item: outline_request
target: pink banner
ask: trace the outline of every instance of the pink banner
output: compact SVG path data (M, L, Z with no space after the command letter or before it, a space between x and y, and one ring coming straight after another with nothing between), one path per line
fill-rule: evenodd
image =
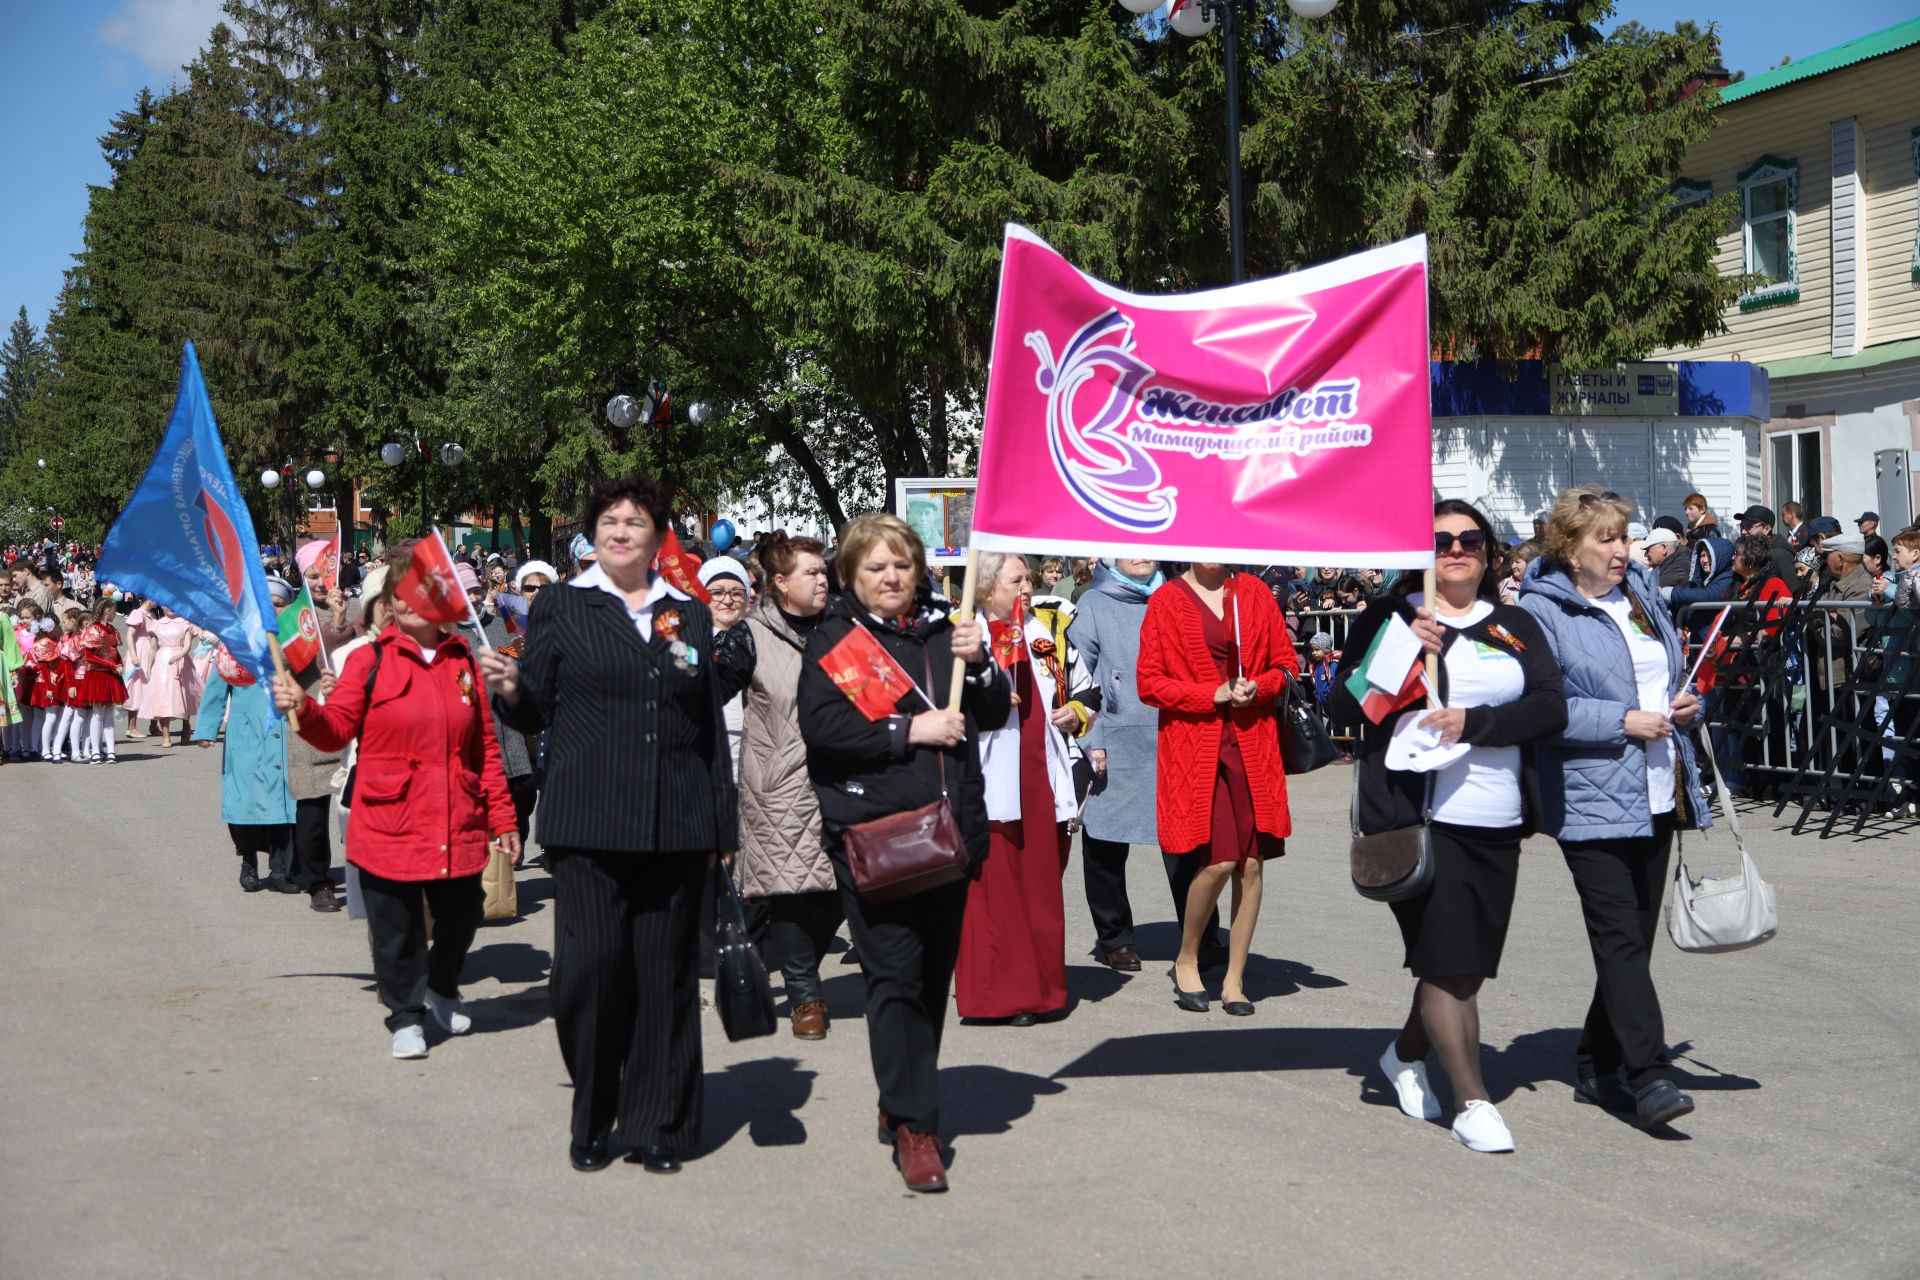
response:
M973 545L982 550L1125 555L1171 560L1421 568L1433 563L1430 392L1424 236L1284 276L1201 293L1164 297L1129 294L1081 273L1031 232L1012 224L1007 228L973 527Z

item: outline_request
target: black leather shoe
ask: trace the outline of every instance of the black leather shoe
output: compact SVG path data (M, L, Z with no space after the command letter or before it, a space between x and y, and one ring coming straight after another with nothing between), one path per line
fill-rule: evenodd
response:
M1177 975L1170 970L1176 996L1176 1004L1185 1011L1206 1013L1210 1008L1209 994L1205 989L1195 992L1185 991L1179 987Z
M1008 1024L1015 1027L1030 1027L1036 1025L1038 1021L1037 1015L1031 1012L1023 1012L1013 1016L1008 1020Z
M263 886L258 874L254 859L250 856L243 856L240 860L239 883L244 891L250 893L259 891Z
M1682 1092L1669 1080L1655 1080L1635 1092L1636 1110L1640 1126L1644 1129L1656 1128L1693 1112L1695 1108L1694 1099Z
M274 892L286 894L297 894L305 892L283 874L275 873L269 875L264 883L264 887Z
M1577 1079L1574 1088L1574 1101L1618 1112L1634 1112L1638 1104L1633 1094L1615 1074L1610 1073L1606 1075L1585 1076Z
M1120 972L1139 972L1142 966L1139 954L1133 946L1123 945L1108 950L1102 949L1096 945L1095 957L1098 962Z
M310 906L313 911L325 913L339 912L345 905L329 884L310 891Z
M1250 1001L1223 1001L1221 1006L1223 1013L1232 1016L1252 1016L1255 1012L1255 1007Z
M626 1160L631 1163L639 1163L647 1172L659 1174L673 1174L681 1171L682 1166L671 1150L663 1146L655 1145L628 1154Z
M585 1146L577 1143L570 1143L569 1156L573 1169L582 1172L592 1172L606 1168L613 1160L608 1138L604 1136Z

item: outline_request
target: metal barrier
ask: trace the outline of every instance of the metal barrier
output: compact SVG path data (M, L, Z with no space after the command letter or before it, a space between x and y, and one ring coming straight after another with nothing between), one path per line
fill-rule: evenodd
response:
M1336 655L1343 649L1354 622L1364 610L1360 609L1341 610L1311 610L1284 614L1292 631L1298 664L1303 676L1303 683L1310 689L1312 685L1310 670L1310 641L1315 634L1324 632L1333 639L1332 649ZM1330 738L1350 754L1358 737L1358 730L1337 724L1328 719L1326 725Z
M1809 808L1876 807L1915 817L1909 783L1920 780L1920 662L1915 659L1920 612L1867 602L1800 599L1762 604L1711 602L1687 606L1680 617L1689 638L1689 661L1698 656L1699 642L1720 610L1731 607L1726 633L1734 642L1718 661L1713 690L1706 698L1706 724L1730 787L1746 796Z

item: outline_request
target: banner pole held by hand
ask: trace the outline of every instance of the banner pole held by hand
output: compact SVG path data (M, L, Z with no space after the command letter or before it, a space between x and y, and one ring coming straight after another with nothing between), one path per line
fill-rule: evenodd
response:
M1427 701L1429 709L1437 709L1441 706L1438 693L1438 670L1439 654L1427 653L1424 658L1427 689ZM1429 566L1423 571L1423 594L1427 609L1437 618L1436 597L1437 584L1435 567Z
M277 635L268 633L267 640L277 675L290 675ZM296 710L290 710L286 713L290 726L296 732L300 731Z
M973 621L975 613L976 584L979 552L970 546L966 556L962 593L959 603L958 621L964 623ZM956 713L960 711L967 665L956 657L953 665L947 709Z

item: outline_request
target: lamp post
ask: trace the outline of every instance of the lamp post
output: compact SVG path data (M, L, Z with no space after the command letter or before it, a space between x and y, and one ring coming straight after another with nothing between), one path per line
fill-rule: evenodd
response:
M1240 148L1240 102L1237 33L1240 0L1118 0L1123 9L1142 15L1165 7L1169 26L1184 37L1199 38L1219 26L1224 40L1225 109L1227 142L1230 258L1232 281L1239 284L1245 277L1244 219ZM1288 6L1298 17L1312 19L1326 16L1337 6L1338 0L1287 0Z
M428 479L430 471L424 445L416 438L414 444L415 452L421 456L418 509L421 523L420 534L424 534L430 520L428 505ZM464 447L455 442L444 442L434 454L441 464L450 469L461 465L466 457ZM406 448L397 441L387 441L381 446L378 457L384 466L397 469L405 462Z

